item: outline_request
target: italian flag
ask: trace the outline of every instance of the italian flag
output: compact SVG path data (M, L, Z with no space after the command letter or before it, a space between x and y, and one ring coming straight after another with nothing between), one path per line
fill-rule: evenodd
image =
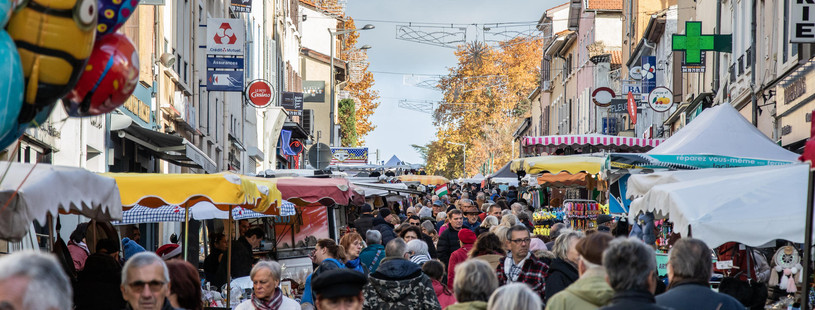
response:
M442 197L448 194L447 184L443 184L442 185L438 185L435 189L435 193L438 197Z

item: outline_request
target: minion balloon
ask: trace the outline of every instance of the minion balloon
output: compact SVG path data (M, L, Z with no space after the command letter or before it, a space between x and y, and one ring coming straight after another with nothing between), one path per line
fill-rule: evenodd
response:
M76 83L93 48L96 31L98 8L97 0L29 0L12 15L7 28L16 45L22 62L25 81L24 104L18 120L22 125L36 119L41 119L42 112L52 109L56 101L67 94Z

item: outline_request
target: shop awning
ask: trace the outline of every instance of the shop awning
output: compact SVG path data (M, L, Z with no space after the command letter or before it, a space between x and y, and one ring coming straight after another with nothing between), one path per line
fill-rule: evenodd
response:
M145 128L135 124L131 124L127 127L122 129L116 130L118 136L132 141L148 150L157 157L179 166L202 169L210 174L218 172L216 163L202 151L189 141L182 137L159 132Z
M555 135L551 136L525 136L523 139L523 146L539 145L553 147L564 147L569 146L573 147L592 146L603 148L607 147L621 150L646 151L658 146L662 141L662 139L649 139L630 137L599 135Z
M291 138L298 139L307 139L311 136L310 135L299 123L293 122L284 122L282 129L291 131L293 133L292 134Z
M593 180L589 174L582 172L574 174L564 173L553 174L549 173L544 173L540 176L537 179L538 184L542 186L551 187L585 187Z
M364 190L365 196L386 196L394 194L400 194L404 196L409 196L409 194L417 194L421 195L425 193L423 192L409 189L407 185L403 183L360 183L354 182L353 185L360 188Z
M403 175L398 177L399 180L403 182L419 182L423 185L438 185L445 184L449 183L449 180L441 176L425 175Z
M576 174L581 172L585 172L589 174L596 174L600 172L605 161L605 157L590 156L584 155L576 155L574 156L544 156L516 159L511 162L511 170L515 172L519 171L523 171L527 174L536 174L546 172L558 174L562 172L566 172L570 174Z
M344 178L307 178L303 177L285 178L275 178L243 177L254 182L276 188L280 193L282 199L289 201L301 206L319 203L326 206L330 206L335 204L342 205L347 205L353 202L354 193L350 182Z

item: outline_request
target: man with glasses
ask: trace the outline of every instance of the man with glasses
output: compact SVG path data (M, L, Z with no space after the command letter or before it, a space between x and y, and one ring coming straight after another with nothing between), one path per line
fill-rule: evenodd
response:
M467 199L461 199L461 211L464 213L465 217L463 224L463 227L471 230L475 233L477 229L481 224L479 217L479 211L475 204L471 200Z
M524 225L516 225L507 230L507 239L509 242L510 252L499 263L496 269L496 274L499 282L499 286L509 283L515 282L526 283L544 300L545 294L545 282L548 275L549 266L542 261L537 259L529 250L531 239L530 233Z
M170 292L170 283L169 272L163 260L155 254L151 252L142 252L135 255L128 260L123 267L121 287L122 294L128 305L126 309L140 310L145 309L153 309L170 310L174 309L171 305L168 299Z

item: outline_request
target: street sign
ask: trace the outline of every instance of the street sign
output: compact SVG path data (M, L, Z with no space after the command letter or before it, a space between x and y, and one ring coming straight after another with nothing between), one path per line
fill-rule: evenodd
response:
M303 110L303 93L295 92L283 92L282 97L282 107L288 111L290 116L302 116Z
M627 110L629 114L632 124L636 124L637 120L637 104L635 99L633 93L629 92L627 95Z
M607 87L600 87L595 89L592 93L592 100L594 104L600 107L606 107L610 105L612 100L616 95L612 89Z
M234 71L221 71L207 70L207 91L220 91L239 92L243 91L244 79L244 73L242 70Z
M668 88L660 86L653 89L649 94L647 102L654 111L659 112L665 112L669 110L673 105L673 96L672 92Z
M789 16L784 16L790 19L789 25L790 43L815 43L815 14L815 4L813 1L793 0L784 0L786 1L790 1L790 7ZM782 42L782 44L786 44L788 42Z
M271 104L274 100L274 88L267 80L258 79L249 83L246 89L245 94L247 99L250 104L256 108L264 108Z
M244 69L244 62L243 58L228 58L212 56L207 56L206 60L208 69Z
M242 19L225 19L209 18L207 24L207 54L212 55L237 55L244 56L245 31Z
M319 143L314 145L309 149L308 154L308 158L310 165L316 169L321 170L325 168L330 164L332 159L332 155L331 150L329 146L323 143Z
M700 64L702 60L701 55L707 51L732 52L732 35L702 35L702 22L698 21L687 21L685 27L686 31L686 35L672 34L672 51L685 51L684 62L688 64Z

